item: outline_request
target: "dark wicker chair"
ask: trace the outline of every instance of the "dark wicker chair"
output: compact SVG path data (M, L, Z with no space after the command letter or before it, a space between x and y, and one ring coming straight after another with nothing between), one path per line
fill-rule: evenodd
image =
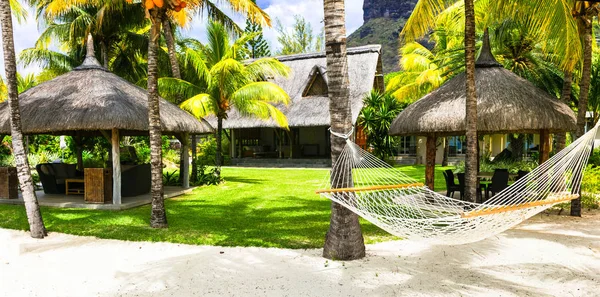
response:
M151 188L151 164L141 164L143 165L122 166L121 181L121 193L122 197L129 197L141 195L145 194L150 192Z
M450 197L454 197L455 192L460 192L460 193L461 199L463 195L463 191L462 191L460 186L456 184L455 185L454 176L452 170L445 170L443 173L445 179L447 191L446 196ZM461 188L464 189L464 187Z
M519 170L517 174L517 176L516 180L519 180L529 173L529 171L527 171Z
M502 169L496 169L492 177L492 182L487 187L485 193L486 191L486 200L508 187L509 175L509 174L508 170ZM490 195L491 192L491 197Z

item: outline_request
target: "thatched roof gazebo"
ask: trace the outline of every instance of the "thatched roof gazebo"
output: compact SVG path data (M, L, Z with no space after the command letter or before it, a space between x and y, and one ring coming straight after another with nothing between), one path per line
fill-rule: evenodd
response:
M67 73L29 89L18 96L24 134L37 134L70 135L77 139L83 136L104 136L112 142L113 174L113 203L120 203L120 184L119 137L125 135L148 135L149 124L147 91L110 72L95 59L93 43L90 35L87 44L87 54L83 64ZM200 121L178 107L161 98L159 107L163 134L173 135L180 139L183 145L187 145L187 136L212 132L212 127L204 120ZM10 135L9 111L7 103L0 103L0 135ZM182 174L185 174L186 168L182 168ZM185 152L182 158L187 159Z
M526 80L503 68L494 58L490 49L489 38L486 31L480 56L476 62L475 74L477 98L477 129L479 135L503 133L523 133L540 134L540 161L547 161L550 149L549 134L576 130L576 119L574 113L568 106ZM410 135L427 136L426 179L428 186L433 187L433 175L435 163L435 143L437 137L465 135L466 76L464 72L452 78L439 88L409 106L397 116L390 128L389 134L401 136Z

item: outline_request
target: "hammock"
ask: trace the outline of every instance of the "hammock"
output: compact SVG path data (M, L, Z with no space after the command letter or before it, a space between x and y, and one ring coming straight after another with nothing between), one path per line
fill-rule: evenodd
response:
M332 169L332 175L328 179L328 183L338 185L338 188L329 188L317 191L317 193L345 207L386 231L401 238L425 241L436 244L464 244L481 240L504 231L556 204L579 198L581 180L596 137L598 125L583 136L507 188L481 204L454 199L438 193L367 152L348 139L352 132L344 135L330 131L334 135L346 139L346 145Z

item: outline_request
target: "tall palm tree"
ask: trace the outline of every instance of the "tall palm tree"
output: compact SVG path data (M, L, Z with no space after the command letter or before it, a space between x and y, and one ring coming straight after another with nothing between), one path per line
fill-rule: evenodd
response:
M583 57L581 75L579 86L580 91L578 101L577 126L576 137L579 138L585 133L586 115L588 107L588 100L590 87L592 67L592 48L593 28L592 23L594 17L599 15L600 7L597 3L593 3L585 1L578 1L574 6L575 16L577 20L579 31L583 45ZM570 216L581 216L581 198L571 200Z
M10 0L0 0L0 20L2 28L2 36L4 59L8 93L8 102L10 113L10 118L13 152L18 173L18 176L24 201L30 229L31 236L34 238L44 238L47 234L43 221L39 206L33 185L29 164L25 150L23 138L18 98L16 66Z
M152 204L150 224L152 228L165 228L168 226L166 212L164 204L164 193L162 177L162 139L159 105L158 82L158 48L162 21L165 17L166 7L158 7L146 7L149 11L151 26L148 48L148 78L147 82L148 96L148 106L149 132L151 156L151 190Z
M247 55L246 43L257 34L252 34L243 35L231 44L228 33L224 25L211 20L207 29L209 43L205 46L196 41L189 41L190 48L185 49L186 68L194 72L185 75L187 80L172 78L160 78L161 93L171 99L179 95L189 99L182 103L181 107L200 119L208 115L215 115L218 121L216 135L217 146L216 153L216 166L221 167L222 151L221 138L223 127L223 121L232 107L236 108L240 113L264 119L273 119L282 127L287 128L287 118L272 104L289 103L289 97L280 87L272 83L263 81L268 77L279 76L288 76L289 68L273 58L263 58L246 65L240 60Z
M348 63L346 49L345 9L343 0L324 0L324 14L327 69L329 97L330 102L329 107L332 131L340 133L348 133L352 128L351 111L348 72ZM356 214L339 204L332 202L330 224L326 236L323 253L324 258L343 260L351 260L365 257L365 247L361 228ZM331 136L331 152L333 165L338 160L346 141L338 137ZM352 174L343 174L349 178L337 184L332 184L331 188L352 187ZM331 172L331 176L340 176L338 172Z

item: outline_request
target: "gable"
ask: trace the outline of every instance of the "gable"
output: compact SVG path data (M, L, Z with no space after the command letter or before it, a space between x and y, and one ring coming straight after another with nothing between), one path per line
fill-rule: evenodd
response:
M321 66L315 65L309 74L309 78L302 94L302 97L315 96L328 96L328 87L326 74L326 70Z

